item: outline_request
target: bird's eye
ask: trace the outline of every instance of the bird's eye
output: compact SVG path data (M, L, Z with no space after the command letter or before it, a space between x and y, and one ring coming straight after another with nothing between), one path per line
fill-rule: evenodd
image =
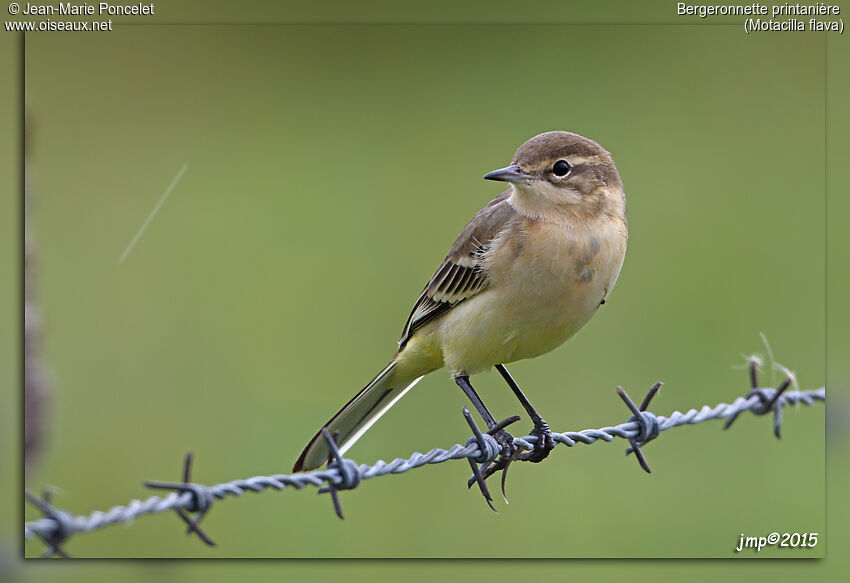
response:
M559 177L565 176L571 171L571 166L564 160L559 160L553 165L552 170L555 175Z

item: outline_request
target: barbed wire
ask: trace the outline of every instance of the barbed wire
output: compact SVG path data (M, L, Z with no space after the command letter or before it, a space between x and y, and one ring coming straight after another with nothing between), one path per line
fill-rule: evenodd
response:
M54 507L47 492L40 498L26 491L27 500L41 510L44 516L24 524L24 540L39 539L48 547L42 556L68 556L61 546L76 534L97 530L112 524L130 522L141 516L174 510L187 526L187 533L195 534L208 545L215 545L198 525L215 502L231 496L239 497L248 492L259 493L268 490L301 489L310 485L331 494L336 513L343 518L336 492L356 488L363 480L405 472L428 465L463 459L468 460L474 474L467 485L478 484L491 507L491 499L480 473L483 468L503 454L502 445L489 433L481 433L465 407L463 413L474 435L464 445L456 444L448 449L435 448L425 453L414 452L409 458L397 458L390 462L379 460L373 465L359 464L341 455L334 437L324 432L331 452L325 469L310 472L250 477L208 486L191 482L192 453L185 455L182 482L144 482L145 487L172 491L166 496L155 496L84 515L76 515ZM570 447L580 444L590 445L598 441L611 442L618 438L630 442L626 453L635 453L641 468L650 471L641 447L669 429L725 418L724 430L730 427L740 414L748 411L758 416L774 413L774 434L779 438L783 408L789 405L811 405L817 401L825 401L825 388L805 391L787 390L795 379L790 372L777 388L758 388L757 371L760 361L753 356L749 363L751 387L747 394L733 401L682 413L676 410L668 416L657 416L646 409L662 383L654 384L639 408L620 386L616 390L631 412L628 421L615 426L551 434L555 442ZM538 439L535 435L513 438L515 450L532 450Z

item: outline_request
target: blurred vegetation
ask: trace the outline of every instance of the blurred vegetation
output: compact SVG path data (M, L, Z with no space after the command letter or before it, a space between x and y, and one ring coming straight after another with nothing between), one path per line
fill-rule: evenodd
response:
M621 383L636 397L658 379L666 382L652 409L659 414L731 400L747 390L742 354L764 351L758 332L766 333L779 360L795 369L804 389L824 384L824 40L810 35L743 36L737 28L558 26L127 27L109 35L32 35L27 44L27 105L37 120L39 148L35 156L41 294L47 318L46 355L56 376L50 446L35 480L60 485L57 505L81 513L144 496L141 480L177 478L183 451L196 451L195 479L209 483L255 474L287 471L306 439L388 359L411 304L460 227L499 190L480 175L505 164L521 141L548 129L569 129L595 139L613 153L626 186L631 232L629 255L612 298L582 333L552 354L510 368L556 431L614 424L628 417L612 388ZM71 554L101 557L729 557L741 532L824 531L824 453L822 412L787 410L782 441L774 440L768 420L744 416L729 433L712 423L666 434L645 449L654 473L647 477L617 445L556 451L546 464L513 468L508 484L512 503L495 516L465 484L462 464L447 464L368 484L341 495L348 519L340 524L325 498L305 490L219 503L204 524L219 546L211 550L183 534L176 517L149 518L74 539ZM427 378L349 452L358 461L371 462L466 440L462 394L440 371ZM121 253L183 162L189 170L131 254L119 265ZM500 415L519 411L497 375L480 375L475 384ZM155 568L177 579L189 567ZM758 556L790 556L765 549Z

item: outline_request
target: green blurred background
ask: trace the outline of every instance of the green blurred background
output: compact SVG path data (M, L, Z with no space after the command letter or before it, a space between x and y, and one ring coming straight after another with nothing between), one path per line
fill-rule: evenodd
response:
M47 322L45 354L55 377L49 448L30 485L59 485L58 506L84 513L145 495L140 480L176 478L184 450L196 451L195 480L211 483L259 473L286 472L306 439L388 359L411 304L460 227L499 190L479 176L508 162L518 144L542 130L569 129L595 139L613 153L627 188L631 233L629 255L612 299L580 335L550 355L511 368L557 431L615 424L629 416L612 389L622 383L636 399L656 379L667 383L652 409L661 414L734 399L746 390L743 354L764 351L758 332L765 332L779 360L796 370L803 389L822 386L824 377L824 39L818 35L745 35L736 27L604 26L127 26L107 35L29 35L27 43L27 104L36 127L33 143L40 291ZM645 449L655 473L645 476L619 443L558 451L543 465L515 467L508 482L512 503L496 515L464 484L468 471L457 462L371 482L341 496L348 520L336 521L325 498L308 491L252 496L219 504L203 524L220 546L211 550L184 536L175 518L150 518L75 538L68 550L81 557L731 557L740 532L824 531L824 409L787 410L782 441L772 438L769 420L744 416L729 433L714 423L669 432ZM357 461L370 462L466 440L462 395L442 372L422 382L349 453ZM189 169L124 264L118 258L182 164ZM499 415L518 409L497 375L478 376L476 385ZM759 556L823 556L825 544L811 552L762 551Z

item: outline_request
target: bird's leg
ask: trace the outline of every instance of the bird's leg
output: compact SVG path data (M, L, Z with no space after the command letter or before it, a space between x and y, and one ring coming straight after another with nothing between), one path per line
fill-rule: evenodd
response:
M470 383L468 375L458 375L453 378L458 386L462 389L484 420L488 427L487 433L493 436L503 448L499 458L482 469L482 474L485 479L497 471L502 470L506 472L509 465L516 457L517 449L513 442L513 436L504 429L505 426L518 420L519 416L513 416L497 423L479 397ZM504 475L503 473L502 489L504 497Z
M461 388L478 412L482 417L487 425L488 429L493 428L496 424L495 418L491 415L470 383L468 375L458 375L454 377L454 379L457 385Z
M487 425L489 434L491 435L502 445L503 451L502 456L514 453L513 438L508 432L504 430L504 426L515 421L518 417L511 417L501 422L497 423L494 418L483 403L470 383L468 375L457 375L454 380L464 392L482 417Z
M517 459L538 463L547 457L555 445L549 426L545 421L536 411L513 378L507 370L505 366L498 363L495 367L507 383L532 420L534 426L530 434L538 438L533 450L527 453L521 454Z

